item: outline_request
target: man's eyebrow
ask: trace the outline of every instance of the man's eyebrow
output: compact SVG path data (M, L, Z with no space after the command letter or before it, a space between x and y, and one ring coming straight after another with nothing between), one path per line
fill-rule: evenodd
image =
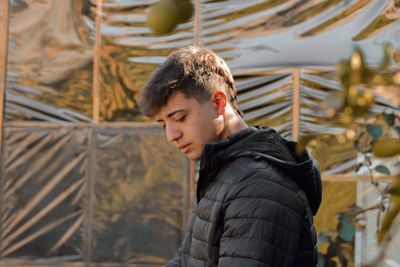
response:
M186 110L184 109L180 109L175 111L174 111L168 114L167 116L168 118L173 116L175 114L179 112L182 112Z
M176 114L176 113L185 111L185 109L178 109L180 110L176 110L168 114L167 117L169 118ZM163 120L162 119L158 119L157 122L163 122Z

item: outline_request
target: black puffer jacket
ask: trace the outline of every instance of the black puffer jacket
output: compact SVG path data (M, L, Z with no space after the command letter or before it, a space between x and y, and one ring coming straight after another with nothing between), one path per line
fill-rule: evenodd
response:
M273 129L251 127L234 134L225 140L207 144L201 162L197 193L197 206L194 210L189 228L184 240L175 257L166 265L170 267L185 266L253 267L317 266L317 259L316 235L312 219L319 207L321 199L321 181L319 171L313 159L306 153L300 158L294 157L294 143L283 139Z

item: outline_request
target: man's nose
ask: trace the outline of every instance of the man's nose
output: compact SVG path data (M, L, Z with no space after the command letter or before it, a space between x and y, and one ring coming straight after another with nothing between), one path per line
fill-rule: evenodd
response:
M182 136L182 132L176 127L175 127L172 125L166 125L166 135L168 142L173 142L177 140Z

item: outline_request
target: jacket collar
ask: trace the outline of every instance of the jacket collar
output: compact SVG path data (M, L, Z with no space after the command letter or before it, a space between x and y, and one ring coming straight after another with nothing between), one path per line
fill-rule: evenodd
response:
M202 155L200 163L199 176L197 188L197 201L199 202L201 198L204 194L207 187L219 172L223 166L235 157L235 155L229 153L231 146L243 139L251 135L254 131L253 127L249 127L239 131L225 139L208 143L205 147Z

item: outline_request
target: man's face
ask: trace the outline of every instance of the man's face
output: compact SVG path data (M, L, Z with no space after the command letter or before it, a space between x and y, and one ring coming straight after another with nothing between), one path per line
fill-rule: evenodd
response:
M189 159L196 160L200 159L206 144L212 141L220 140L223 130L223 121L222 116L218 114L215 104L211 101L205 101L204 103L200 103L193 97L188 98L187 99L183 93L178 92L178 93L170 97L167 103L155 116L158 122L162 125L166 132L167 141L175 143L182 153L186 154Z

